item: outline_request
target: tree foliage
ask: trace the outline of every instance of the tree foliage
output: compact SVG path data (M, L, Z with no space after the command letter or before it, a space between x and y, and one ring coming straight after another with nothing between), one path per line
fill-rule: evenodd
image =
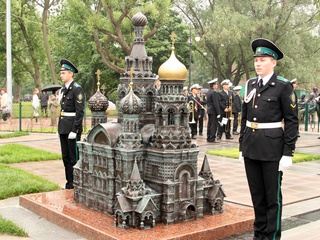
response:
M135 35L131 19L140 10L149 19L144 31L144 37L148 55L153 57L153 70L156 74L160 65L170 57L171 41L169 36L172 32L176 32L175 51L176 57L192 71L192 83L204 84L211 79L218 76L219 81L227 78L232 80L234 85L255 75L253 65L253 53L250 46L252 40L259 37L267 38L273 41L284 51L285 58L278 62L277 73L288 79L298 78L300 87L311 88L315 82L319 81L319 19L318 15L319 1L305 0L258 0L254 1L218 0L173 0L116 0L11 0L12 16L12 44L14 91L15 96L32 92L32 88L59 82L60 59L66 58L72 61L79 69L80 73L76 75L76 79L84 88L89 98L97 89L97 77L95 73L98 68L102 71L100 86L105 86L107 95L111 93L118 85L119 73L124 72L124 58L130 54ZM6 25L2 23L0 39L0 85L6 86ZM0 4L0 21L6 22L5 10L6 6L4 0ZM196 34L202 38L200 42L193 41Z
M319 70L318 64L319 58L319 36L315 29L320 26L316 18L318 11L314 6L311 0L278 1L268 0L270 1L259 0L255 1L215 0L210 1L176 0L176 6L194 26L197 32L201 35L204 46L208 53L208 62L210 62L214 71L214 77L218 77L220 81L227 78L232 80L236 86L242 80L254 75L252 52L250 45L251 41L256 38L267 38L274 42L282 49L285 54L285 58L279 62L277 69L278 74L290 79L294 78L298 78L300 83L307 84L319 77L317 73Z

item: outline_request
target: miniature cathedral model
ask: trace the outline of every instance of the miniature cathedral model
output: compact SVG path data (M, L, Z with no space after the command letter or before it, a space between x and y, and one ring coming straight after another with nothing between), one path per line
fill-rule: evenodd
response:
M195 143L191 141L189 125L189 112L187 99L183 94L183 85L187 75L187 69L176 57L174 51L174 34L171 35L172 43L172 52L170 57L159 69L158 73L161 84L160 88L155 84L157 77L152 71L152 57L147 56L142 35L144 27L147 21L146 17L139 11L132 19L136 35L130 57L126 57L126 72L120 76L120 83L118 88L119 100L118 122L99 123L92 128L87 136L86 141L78 142L80 158L74 168L74 197L75 201L87 207L114 217L114 225L123 228L134 228L145 229L154 227L158 223L169 224L199 219L205 214L222 213L223 209L224 192L219 181L214 179L205 155L201 170L198 174L197 165L199 151Z

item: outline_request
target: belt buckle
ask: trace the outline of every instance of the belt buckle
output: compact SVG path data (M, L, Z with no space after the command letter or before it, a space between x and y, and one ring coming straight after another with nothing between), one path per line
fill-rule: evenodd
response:
M251 128L254 129L258 129L258 123L256 122L251 122Z

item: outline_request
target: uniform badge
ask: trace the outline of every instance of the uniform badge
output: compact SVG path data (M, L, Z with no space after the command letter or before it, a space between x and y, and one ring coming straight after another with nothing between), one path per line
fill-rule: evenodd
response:
M259 47L257 50L258 53L261 52L261 48Z
M77 101L78 103L82 103L83 97L84 96L80 93L77 97Z
M290 98L292 103L289 105L293 108L296 108L296 98L294 93L292 91Z

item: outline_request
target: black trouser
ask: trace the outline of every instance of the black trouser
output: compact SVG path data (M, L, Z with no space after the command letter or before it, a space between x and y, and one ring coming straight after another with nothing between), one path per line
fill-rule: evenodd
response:
M77 139L81 140L79 135L76 139L68 139L68 134L60 134L60 140L62 156L63 164L64 162L66 181L67 179L66 187L64 188L68 189L72 189L73 187L73 167L76 163L79 158L78 154Z
M281 182L282 180L282 172L278 171L279 165L279 161L262 161L245 158L245 168L249 187L253 204L255 216L254 225L254 240L277 240L281 238L281 226L282 204Z
M226 125L219 126L218 137L221 138L222 138L223 133L224 131L227 139L231 138L230 127L231 129L231 120L228 120ZM227 116L225 115L221 117L220 120L221 122L222 120L222 118Z
M201 115L200 113L198 121L199 125L199 134L202 134L203 132L203 127L204 117L205 113L204 110L201 110Z
M213 141L215 140L218 127L219 123L218 122L217 115L215 114L208 114L208 118L207 133L207 141Z
M45 114L46 117L48 117L47 106L41 106L42 114Z
M195 119L195 123L189 124L191 131L191 135L193 136L197 135L197 121L198 123L197 119Z
M234 113L233 116L234 116L233 125L233 132L236 132L238 127L238 118L239 114L238 113Z

